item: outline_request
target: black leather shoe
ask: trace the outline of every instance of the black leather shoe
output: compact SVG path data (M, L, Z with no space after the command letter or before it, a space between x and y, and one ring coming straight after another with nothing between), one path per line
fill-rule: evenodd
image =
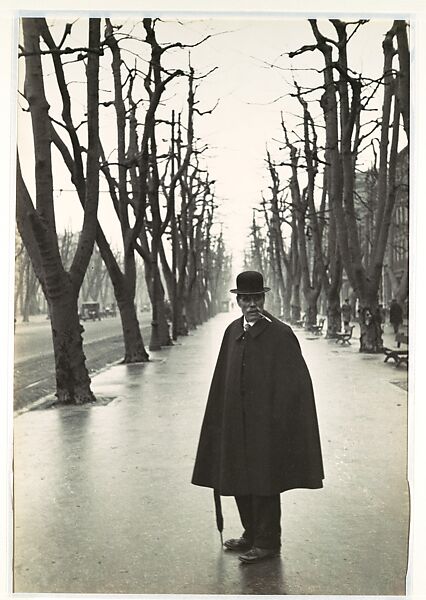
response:
M280 549L264 549L256 547L252 547L248 552L244 554L239 556L239 560L245 563L252 564L268 558L272 558L280 554Z
M237 551L246 550L250 548L251 544L246 538L242 537L241 538L235 539L234 538L224 541L224 545L227 549Z

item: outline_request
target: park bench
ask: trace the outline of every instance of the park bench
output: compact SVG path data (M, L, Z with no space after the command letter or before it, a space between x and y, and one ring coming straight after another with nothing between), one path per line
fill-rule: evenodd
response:
M402 364L408 365L408 349L401 349L401 343L408 344L408 336L404 333L399 333L396 335L397 349L392 349L385 347L383 349L385 356L384 362L387 362L391 359L393 359L396 367L400 366Z
M322 335L323 327L324 327L325 319L323 318L322 317L319 321L318 325L310 325L308 330L316 335Z
M336 335L336 342L334 343L340 343L343 345L342 346L351 344L350 339L352 338L353 330L355 326L353 325L346 331L342 332L338 332L334 335Z

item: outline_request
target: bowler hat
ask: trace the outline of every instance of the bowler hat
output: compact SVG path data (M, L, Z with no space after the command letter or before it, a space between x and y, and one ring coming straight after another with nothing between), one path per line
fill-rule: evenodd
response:
M261 273L254 271L246 271L239 274L236 279L237 288L229 290L231 293L242 294L258 294L270 291L271 288L267 287L264 287L263 277Z

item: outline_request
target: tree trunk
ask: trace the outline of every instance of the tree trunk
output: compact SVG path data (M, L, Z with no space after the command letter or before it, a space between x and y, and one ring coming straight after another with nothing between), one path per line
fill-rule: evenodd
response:
M173 343L170 334L170 329L169 324L167 319L167 315L165 303L165 296L164 287L162 283L160 277L159 288L159 295L158 300L157 311L159 326L159 330L160 342L161 346L169 346L173 345Z
M292 304L291 307L291 323L296 323L300 321L301 319L301 309L300 304Z
M32 269L30 260L28 260L26 267L26 281L24 298L23 307L23 320L28 322L30 315L38 312L37 303L37 293L38 281L33 269Z
M160 241L160 255L163 272L171 305L173 320L175 323L176 333L176 337L182 335L188 335L188 329L182 312L183 302L178 293L178 286L172 271L169 266L165 253L162 241ZM168 342L169 346L172 342L168 333Z
M403 125L408 141L410 138L410 54L407 35L407 25L406 21L396 20L394 23L396 28L399 65L397 92L403 119Z
M47 26L44 19L23 19L23 26L26 55L25 92L30 108L34 141L35 165L35 188L36 210L23 180L18 159L17 164L17 222L19 231L31 257L35 273L39 279L49 303L56 371L57 397L59 402L80 404L94 401L82 346L81 328L78 315L78 295L92 251L96 229L96 215L98 200L98 99L99 41L100 19L89 19L89 45L94 51L88 55L87 70L87 181L83 226L70 273L66 273L62 265L55 225L51 152L51 123L49 115L49 107L45 94L39 39L43 28Z
M287 322L292 321L291 302L292 290L292 286L289 274L287 272L287 278L286 285L284 289L283 302L283 320Z
M161 281L159 269L157 261L145 261L145 278L152 308L151 336L149 350L159 350L163 346L172 345L166 314L164 302L164 289Z
M187 316L186 311L186 298L178 299L178 306L181 305L181 309L178 312L178 322L177 326L178 330L178 335L182 335L187 336L189 333L189 328Z
M334 290L330 287L329 293L327 295L327 331L326 338L332 339L336 337L336 333L341 331L341 318L340 301L339 294Z
M146 362L150 359L145 349L140 331L140 326L137 317L134 301L127 296L129 295L124 295L122 299L117 299L117 302L121 320L124 337L125 353L123 363L129 363Z
M76 188L81 205L85 208L86 188L87 181L84 174L82 158L82 145L78 137L76 128L73 123L71 116L71 100L66 82L60 57L55 43L46 25L41 31L45 42L52 51L52 56L55 67L56 76L63 103L62 116L66 124L66 128L71 140L73 156L66 145L56 132L55 128L51 125L51 132L52 140L61 154L71 176L71 180ZM134 293L128 292L128 297L124 298L127 287L123 282L124 277L114 255L98 221L96 227L96 242L110 277L117 303L134 303ZM129 356L139 357L136 362L148 360L148 356L145 349L140 353L138 349L142 338L140 333L136 335L129 330L123 331L125 347L129 349ZM133 339L136 345L132 348Z
M291 313L291 322L294 323L300 321L301 317L300 289L300 273L292 280L291 293L291 307L290 305Z
M188 325L186 317L186 312L184 308L186 302L185 298L182 298L178 296L176 301L177 319L177 336L187 336L189 332Z
M187 336L189 332L187 319L186 316L186 291L187 271L186 269L187 255L186 251L179 254L178 258L180 258L180 265L179 260L177 261L178 267L178 275L176 285L176 298L175 302L177 335L183 335Z
M306 311L306 328L309 329L309 327L317 324L317 299L314 295L310 295L305 299L307 299L308 305Z
M381 320L378 315L378 304L376 299L370 301L361 299L360 302L359 318L360 332L360 347L359 351L363 353L379 353L383 352L383 342L382 335Z
M85 363L85 356L83 352L82 334L84 330L78 319L77 300L77 294L69 285L68 289L64 289L60 297L50 299L50 314L56 371L56 394L59 404L82 404L96 401L90 387L90 378Z
M327 262L329 266L328 270L323 274L324 286L324 294L326 302L327 326L327 331L326 338L336 338L336 333L341 331L341 326L340 293L342 285L343 266L337 238L336 221L333 211L330 212L329 220L327 246ZM324 176L324 187L328 195L329 177L328 169L325 169Z
M185 307L186 320L187 324L189 330L195 330L199 324L196 316L196 312L194 294L193 289L189 290L186 298Z

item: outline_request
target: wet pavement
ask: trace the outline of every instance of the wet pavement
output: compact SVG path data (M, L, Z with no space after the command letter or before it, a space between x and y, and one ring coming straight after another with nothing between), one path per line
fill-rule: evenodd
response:
M104 401L100 406L59 408L27 412L15 417L15 593L240 594L404 595L408 537L408 488L406 476L407 444L407 370L383 363L383 355L359 355L357 339L349 348L297 331L314 382L326 477L323 490L295 490L281 494L283 537L282 556L254 565L240 564L236 554L222 549L215 525L212 491L189 484L209 385L224 328L233 316L222 313L174 346L152 354L152 363L133 365L116 365L93 378L93 390ZM223 498L225 538L239 536L241 532L237 511L232 498ZM385 345L394 343L389 335Z

